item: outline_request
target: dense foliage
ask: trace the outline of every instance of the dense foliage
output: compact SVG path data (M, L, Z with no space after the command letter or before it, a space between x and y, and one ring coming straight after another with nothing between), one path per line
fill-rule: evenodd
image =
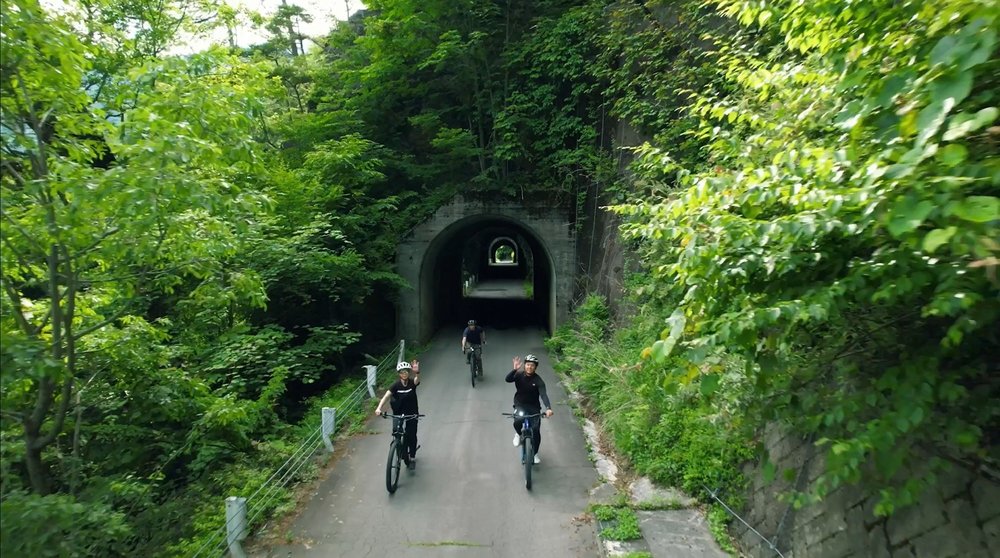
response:
M218 48L181 56L168 54L183 31L197 32L216 8L209 2L85 2L54 11L32 0L3 2L2 119L2 298L1 398L3 553L107 556L188 553L220 525L224 494L253 492L296 447L301 433L291 426L307 413L311 432L319 413L307 401L352 369L391 335L392 324L366 318L372 312L392 312L383 300L400 285L384 255L393 242L396 224L368 226L363 217L383 213L392 200L368 203L352 193L382 179L377 151L369 142L347 138L309 151L301 164L275 148L288 121L300 115L281 70L295 61Z
M647 145L641 167L660 178L658 195L616 208L629 219L625 235L639 241L643 266L651 272L645 291L660 307L672 308L661 337L646 353L658 361L690 363L672 368L675 381L694 381L723 400L733 397L719 386L725 355L739 356L745 364L739 375L754 387L745 403L756 420L779 420L812 435L818 445L828 448L826 472L811 490L818 498L842 484L864 480L881 489L879 514L913 502L945 463L956 463L985 474L996 469L997 414L1000 287L996 273L1000 251L1000 166L996 127L1000 59L996 55L998 13L995 3L955 0L944 2L868 2L847 7L839 2L718 2L719 10L743 23L746 31L718 51L719 76L712 86L691 94L689 134L705 143L705 161L688 160L667 144ZM929 456L927 468L907 467L913 454Z
M744 484L740 466L753 457L753 425L746 422L746 414L740 405L718 405L716 401L707 400L697 384L679 384L669 374L676 361L666 364L637 358L648 340L659 330L660 314L653 312L631 318L626 326L615 326L604 298L591 294L576 310L573 322L562 327L547 341L547 348L557 356L556 368L571 387L584 395L587 410L601 417L602 426L613 442L615 451L637 472L664 486L677 487L710 503L707 490L720 491L733 506L741 503ZM710 525L721 545L728 545L725 527L730 516L716 504L709 513ZM749 392L749 386L733 375L725 381L726 389L733 394ZM632 281L642 280L637 275Z
M392 268L398 238L452 196L508 197L580 208L588 196L617 206L633 256L627 312L614 317L596 297L581 305L577 327L554 335L553 346L637 470L695 492L705 485L739 494L739 468L761 423L777 420L799 429L829 449L827 472L810 493L817 498L845 482L872 481L884 491L880 513L911 502L944 461L996 471L998 284L997 9L993 0L802 2L787 0L694 2L374 0L311 48L298 27L312 16L293 3L265 16L203 0L68 2L63 11L32 0L2 3L2 155L0 421L4 552L63 554L67 544L94 556L186 554L219 525L221 494L253 491L294 447L301 417L382 340L392 337L392 301L401 284ZM172 55L185 36L216 28L226 32L228 47ZM240 48L236 30L249 18L269 35L261 44ZM648 138L628 172L620 172L630 134ZM902 458L915 449L934 457L925 471L909 471Z

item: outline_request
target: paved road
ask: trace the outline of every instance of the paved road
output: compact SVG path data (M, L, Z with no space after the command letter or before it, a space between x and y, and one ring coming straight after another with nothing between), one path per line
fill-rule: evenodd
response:
M460 345L461 329L438 334L421 356L420 410L428 416L420 423L417 471L403 472L396 495L385 491L384 473L391 421L373 417L368 425L376 434L356 437L291 528L292 543L271 549L270 557L495 557L530 558L591 557L600 556L592 524L579 520L588 506L588 493L597 481L595 469L588 458L584 436L572 413L542 345L542 332L535 330L487 331L488 343L484 351L485 380L472 389ZM500 413L510 411L514 387L502 380L511 367L512 355L534 353L541 358L539 370L546 381L556 414L542 425L541 464L533 470L534 489L526 491L517 451L511 444L513 429Z

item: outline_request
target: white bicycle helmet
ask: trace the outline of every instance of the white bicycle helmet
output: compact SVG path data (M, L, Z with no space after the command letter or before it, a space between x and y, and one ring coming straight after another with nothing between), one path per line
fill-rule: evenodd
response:
M532 354L528 354L525 358L525 363L531 362L536 364L536 366L539 362L539 358Z
M397 372L399 372L405 370L411 370L412 366L410 362L406 361L402 361L397 364L396 368Z

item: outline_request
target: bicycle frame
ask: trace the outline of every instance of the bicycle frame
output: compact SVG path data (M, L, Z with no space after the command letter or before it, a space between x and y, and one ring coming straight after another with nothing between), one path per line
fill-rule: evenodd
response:
M383 418L401 419L394 421L392 435L389 452L386 465L386 487L388 492L392 494L396 491L400 474L402 467L401 463L405 463L408 467L411 462L406 451L404 438L405 430L405 423L410 420L417 420L426 415L420 414L399 415L386 413L382 413Z
M514 413L502 413L502 415L513 418L515 420L522 420L522 427L520 435L521 460L524 468L525 478L525 486L529 491L532 487L532 470L534 463L535 448L533 446L533 430L530 419L537 417L545 417L544 413L525 414L521 410Z
M466 349L466 353L470 364L470 372L472 385L473 389L475 387L477 374L481 377L483 372L482 361L482 345L477 345L469 344Z

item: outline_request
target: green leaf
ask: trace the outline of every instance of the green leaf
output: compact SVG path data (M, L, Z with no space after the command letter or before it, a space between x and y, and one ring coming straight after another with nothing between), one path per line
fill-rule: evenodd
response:
M996 44L997 32L993 29L988 28L977 32L975 36L978 40L978 44L972 52L962 58L959 68L963 70L967 70L988 60ZM965 28L970 30L976 25L985 20L978 20Z
M930 60L932 65L943 64L950 64L955 58L957 49L959 42L956 36L948 35L939 40L930 53Z
M954 167L964 162L968 155L968 150L963 144L949 144L937 152L937 158L944 164L949 167Z
M954 214L964 220L979 223L985 223L1000 219L1000 198L989 196L971 196L959 203L954 209Z
M656 363L662 363L670 354L674 346L674 342L668 342L668 340L657 340L652 346L651 355Z
M897 75L892 75L885 80L879 93L876 99L877 104L884 108L889 108L893 106L893 102L896 95L900 93L907 82L909 76Z
M956 227L952 226L945 229L936 229L927 234L924 238L923 244L923 248L927 253L932 253L939 247L949 241L956 231Z
M921 110L917 117L916 123L918 136L917 141L917 146L922 146L931 137L937 133L948 114L954 106L954 99L950 97L946 97L942 99L933 101L932 103Z
M840 113L835 117L834 122L838 128L846 130L852 129L856 125L870 112L871 107L859 100L853 100L843 107Z
M711 396L718 389L721 378L719 374L707 374L701 376L700 390L703 396Z
M947 99L951 99L954 105L958 104L968 96L972 88L972 72L968 71L956 73L952 72L944 75L934 81L931 86L931 100L935 103L944 103Z
M894 237L898 237L906 233L917 229L936 207L934 203L928 200L923 200L916 204L909 200L895 206L891 214L893 215L888 227L889 231Z

